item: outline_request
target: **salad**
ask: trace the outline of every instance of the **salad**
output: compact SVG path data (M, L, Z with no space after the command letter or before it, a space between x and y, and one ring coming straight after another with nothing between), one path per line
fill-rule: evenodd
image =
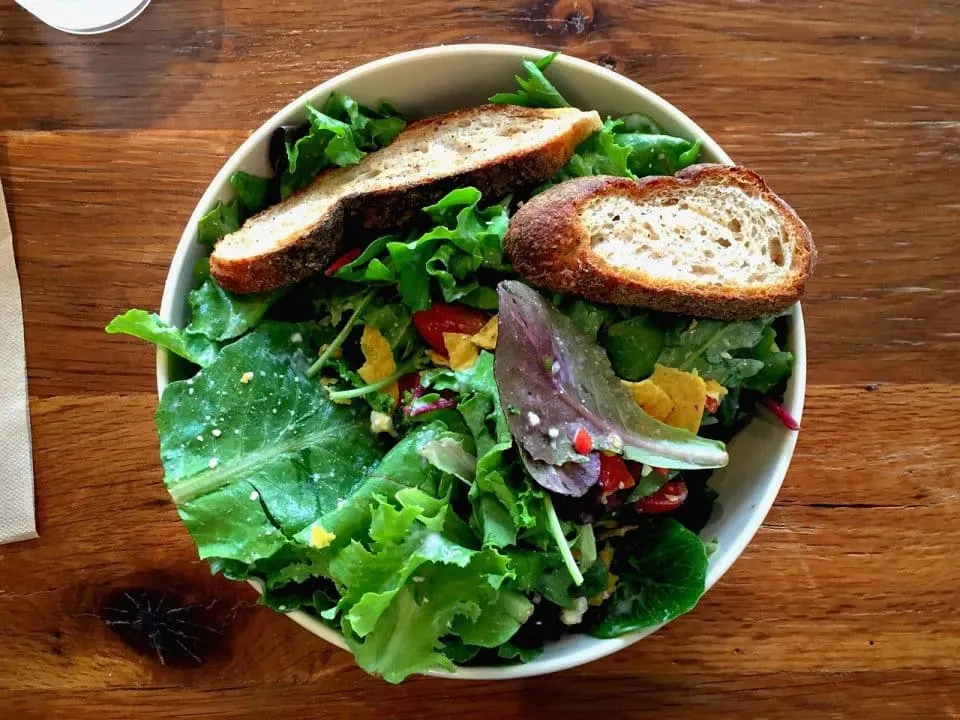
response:
M517 279L501 245L511 214L525 197L484 197L473 187L459 187L429 207L400 233L360 239L320 276L267 294L237 296L216 285L202 261L195 270L196 287L187 298L191 320L180 330L143 310L132 310L111 321L106 331L142 337L182 359L181 378L165 388L156 415L166 486L203 559L230 580L258 580L264 604L280 612L306 611L342 633L360 666L394 683L430 669L529 661L566 632L610 638L662 624L693 608L702 594L712 543L699 537L718 495L709 486L711 470L726 463L725 443L764 403L792 423L777 401L792 370L784 317L727 322L594 304L573 296L544 295ZM335 92L321 109L308 105L309 124L278 129L271 144L272 177L233 174L234 200L218 204L199 221L198 241L210 245L255 213L304 186L324 168L351 164L390 142L406 123L386 102L375 111ZM666 135L646 116L610 117L549 184L584 175L669 175L697 161L700 143ZM554 55L525 63L516 92L497 94L490 101L551 108L568 104L544 74Z

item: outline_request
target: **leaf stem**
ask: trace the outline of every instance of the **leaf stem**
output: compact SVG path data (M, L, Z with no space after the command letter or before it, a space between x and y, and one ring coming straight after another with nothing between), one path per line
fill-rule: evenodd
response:
M346 340L349 334L376 293L373 289L363 298L352 315L346 322L341 330L319 357L307 371L307 377L313 377L320 371L333 354Z
M387 386L409 372L413 366L405 365L390 375L375 382L360 387L347 390L331 391L328 392L330 399L336 401L348 400L363 396L377 391Z
M579 586L583 584L584 578L573 556L568 543L564 534L558 517L548 492L544 497L544 503L546 511L549 531L556 541L558 546L558 549L566 567L568 570L575 585Z

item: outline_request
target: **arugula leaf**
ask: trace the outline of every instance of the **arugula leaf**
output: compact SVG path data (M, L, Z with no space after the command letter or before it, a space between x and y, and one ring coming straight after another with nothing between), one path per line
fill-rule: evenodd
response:
M291 341L298 326L271 322L223 349L217 360L191 379L170 384L164 392L156 417L167 488L189 530L196 540L201 558L216 557L250 563L266 557L358 489L381 455L366 418L349 407L333 405L320 386L305 379L306 360L300 345Z
M581 428L591 435L593 449L623 453L631 459L659 467L676 468L719 467L728 461L722 444L664 424L644 414L612 369L605 352L535 291L515 280L500 283L500 329L495 364L495 376L502 403L519 411L507 415L510 431L524 452L522 456L561 469L572 462L578 470L589 460L574 449L573 438ZM598 478L592 471L580 477L567 476L571 482L550 489L581 497ZM528 461L527 469L536 473Z
M211 246L223 236L239 229L242 223L241 212L237 198L226 203L218 201L214 207L201 217L198 223L197 241L202 244Z
M612 596L600 607L599 616L590 632L600 638L611 638L665 623L693 608L705 590L707 559L705 548L699 537L674 520L668 518L664 521L634 530L615 544L616 548L611 570L618 578L617 586Z
M496 104L510 104L531 107L554 108L566 107L570 105L543 73L560 53L554 52L536 61L522 59L522 65L527 72L527 77L514 76L519 89L514 93L498 93L489 98L490 102Z
M169 325L160 319L157 314L141 310L133 309L114 318L105 328L106 332L112 334L124 333L157 345L201 367L207 366L215 360L219 347L204 336L191 334Z
M764 329L770 325L772 318L761 318L738 322L729 322L707 319L682 320L665 334L663 349L658 358L657 363L689 372L695 370L705 379L712 379L729 388L742 384L745 379L755 375L764 367L764 362L750 357L742 357L732 354L739 351L750 351L760 343Z
M227 341L242 335L258 324L272 305L284 294L284 288L269 293L238 295L225 290L210 278L206 278L200 287L190 292L187 297L187 302L191 312L191 320L185 331L197 335L201 335L213 341Z

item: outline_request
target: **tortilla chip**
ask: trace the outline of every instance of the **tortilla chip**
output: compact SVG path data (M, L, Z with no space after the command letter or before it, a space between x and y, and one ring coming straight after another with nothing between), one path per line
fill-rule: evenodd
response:
M374 383L395 373L397 369L389 342L378 329L370 325L365 325L363 331L360 342L360 347L365 359L364 363L357 371L361 378L368 383ZM383 391L395 401L399 399L398 383L394 382L384 387Z
M694 433L698 431L702 420L707 394L706 382L698 375L657 364L650 380L664 391L674 403L674 408L664 421L668 425L689 430Z
M448 358L428 348L425 353L434 365L442 367L450 367L450 362Z
M650 416L665 423L674 408L674 403L668 394L651 380L647 379L640 382L630 382L624 381L636 403Z
M463 333L443 333L444 343L448 353L450 366L453 370L460 371L466 370L473 366L479 357L479 351L476 345L472 341L471 336Z
M722 401L729 391L716 380L711 379L706 381L705 380L706 394L718 402Z
M483 328L471 337L471 340L477 347L491 351L495 350L498 336L498 316L495 315L485 324Z

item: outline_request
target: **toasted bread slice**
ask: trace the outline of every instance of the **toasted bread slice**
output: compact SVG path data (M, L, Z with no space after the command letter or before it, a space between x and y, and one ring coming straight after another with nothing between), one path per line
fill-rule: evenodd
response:
M487 105L440 115L410 125L391 145L365 157L359 164L323 172L308 187L247 220L241 228L218 241L210 260L211 274L222 287L238 293L266 291L304 279L323 270L338 253L345 228L354 223L370 229L395 228L421 208L434 202L454 188L473 185L492 201L548 179L567 162L578 144L602 126L598 114L570 108L538 109L499 105Z
M768 188L759 175L749 169L716 165L699 165L685 169L673 177L649 177L637 181L615 177L590 177L566 181L529 200L512 218L503 245L516 270L530 282L554 291L575 293L593 301L650 308L696 316L733 320L775 314L799 300L816 263L816 250L810 232L794 210Z

